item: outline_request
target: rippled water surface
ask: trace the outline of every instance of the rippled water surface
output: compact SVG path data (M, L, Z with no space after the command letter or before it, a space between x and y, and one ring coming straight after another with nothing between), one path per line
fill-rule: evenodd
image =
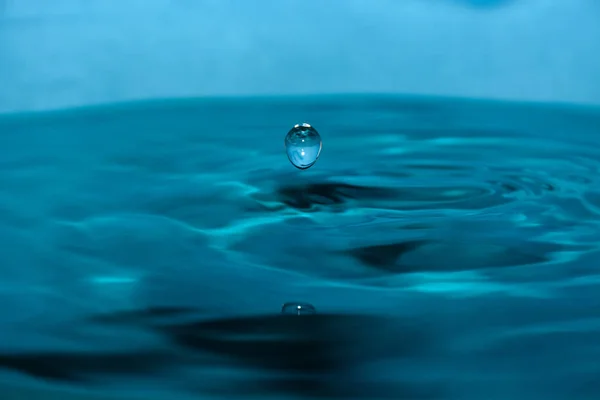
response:
M0 229L2 253L0 291L0 399L336 398L341 399L600 399L600 183L600 111L592 109L436 99L343 96L287 99L227 99L148 102L45 113L0 115ZM299 171L287 161L283 138L294 123L308 122L318 129L324 142L321 158L310 170ZM309 302L317 308L317 315L279 315L282 303Z

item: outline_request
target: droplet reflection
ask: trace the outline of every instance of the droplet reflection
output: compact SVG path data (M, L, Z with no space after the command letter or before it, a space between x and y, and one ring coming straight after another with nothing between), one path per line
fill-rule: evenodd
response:
M281 313L285 315L312 315L316 314L316 308L312 305L308 303L287 302L282 307Z
M322 147L322 141L319 133L310 124L305 123L295 125L287 134L285 138L285 145L288 158L293 165L299 169L307 169L314 165L319 157Z

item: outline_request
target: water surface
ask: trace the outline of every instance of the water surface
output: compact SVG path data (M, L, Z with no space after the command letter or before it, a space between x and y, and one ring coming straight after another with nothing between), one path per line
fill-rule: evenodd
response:
M0 386L3 399L264 398L410 399L596 399L600 397L600 272L598 268L600 233L600 109L428 98L334 96L297 98L171 100L122 104L50 112L0 115L0 227L2 258L0 288ZM321 132L324 147L319 161L309 170L299 171L287 161L283 138L294 123L309 122ZM279 317L280 306L288 301L310 302L319 310L315 317Z

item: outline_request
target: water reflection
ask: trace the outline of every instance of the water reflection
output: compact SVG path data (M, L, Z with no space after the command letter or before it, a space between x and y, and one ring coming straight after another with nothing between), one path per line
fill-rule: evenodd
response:
M594 398L599 348L598 245L600 238L598 112L521 105L347 96L342 98L139 103L34 116L13 115L0 117L4 158L0 164L0 219L4 254L0 298L11 307L0 308L0 370L23 399L29 388L88 391L97 394L157 389L162 393L223 396L274 395L314 398L423 399L512 398ZM316 123L328 136L328 155L308 171L295 171L281 155L281 130L300 115ZM281 304L298 298L317 306L318 312L304 303ZM261 138L260 150L248 137Z

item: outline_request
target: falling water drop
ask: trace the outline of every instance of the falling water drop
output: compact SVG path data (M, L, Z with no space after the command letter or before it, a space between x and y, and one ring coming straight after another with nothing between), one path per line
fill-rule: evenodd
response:
M319 157L322 147L322 141L319 133L312 126L306 123L296 125L286 134L285 141L286 153L291 163L298 169L307 169L314 165Z
M316 314L316 310L314 306L308 303L303 303L289 302L282 305L281 313L285 315L299 315L297 316L306 315L312 315Z

